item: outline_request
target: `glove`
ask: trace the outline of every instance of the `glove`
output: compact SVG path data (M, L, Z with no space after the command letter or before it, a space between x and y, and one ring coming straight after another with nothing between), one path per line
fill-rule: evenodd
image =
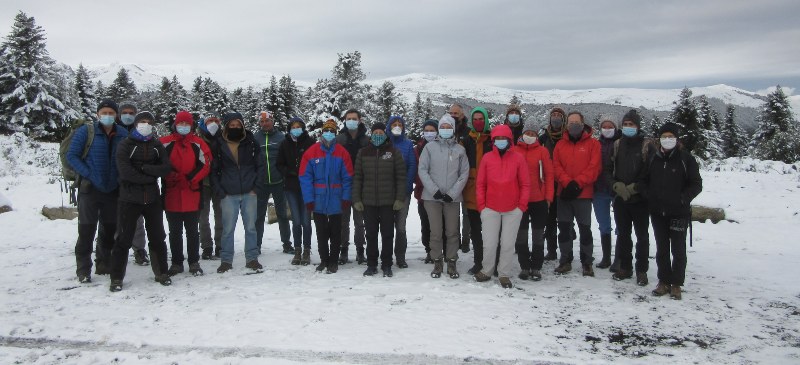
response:
M449 194L444 194L442 198L443 201L449 203L453 202L453 198L448 195Z
M626 187L631 196L638 194L638 193L635 182L630 184L626 185Z
M578 197L582 190L574 180L571 180L567 185L567 186L562 189L561 196L562 200L572 200Z
M623 199L623 201L627 201L629 200L631 195L628 189L624 183L620 182L617 182L612 185L612 189L617 195Z
M189 190L190 186L189 182L184 175L178 175L177 187L181 190Z
M351 206L351 202L348 200L342 200L341 202L341 206L343 211L349 210L350 206Z
M364 211L364 206L362 202L356 202L353 204L353 208L358 211Z
M444 196L441 192L442 191L436 190L438 191L434 194L433 198L437 200L442 200Z
M398 211L404 208L405 206L405 202L401 200L395 200L394 204L393 205L393 209L394 211Z
M314 202L310 202L305 204L306 205L306 209L310 212L312 212L314 210L315 204Z

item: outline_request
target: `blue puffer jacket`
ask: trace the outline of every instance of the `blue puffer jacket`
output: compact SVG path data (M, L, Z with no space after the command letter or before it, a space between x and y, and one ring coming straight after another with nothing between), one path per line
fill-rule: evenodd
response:
M406 137L406 131L405 122L403 118L399 116L391 116L387 124L385 132L387 136L389 136L394 147L401 152L404 161L407 169L407 183L406 196L409 197L413 191L413 184L416 179L417 171L417 162L416 155L414 151L414 143ZM403 129L400 136L395 136L391 131L391 124L396 121L400 121L403 125Z
M88 137L88 128L84 126L78 127L67 151L67 160L74 170L85 179L89 180L94 188L101 192L108 193L117 189L119 185L118 178L118 173L115 156L118 144L127 137L128 133L125 128L115 125L110 139L105 133L99 122L95 122L94 129L95 136L85 159L80 159Z
M326 215L342 214L342 201L351 201L353 172L353 168L349 154L346 149L334 141L330 146L326 146L322 143L318 142L307 150L303 155L299 170L299 179L303 197L305 204L314 203L314 212Z

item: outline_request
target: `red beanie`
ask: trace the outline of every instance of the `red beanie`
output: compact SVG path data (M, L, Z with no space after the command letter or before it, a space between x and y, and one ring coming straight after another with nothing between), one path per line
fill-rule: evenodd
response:
M176 125L180 123L185 122L189 123L191 125L195 124L194 123L193 117L191 113L187 111L181 111L177 113L174 124Z

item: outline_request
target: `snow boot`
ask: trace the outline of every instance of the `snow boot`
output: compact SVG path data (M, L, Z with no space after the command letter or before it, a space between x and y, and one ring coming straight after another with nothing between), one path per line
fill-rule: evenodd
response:
M382 268L383 276L386 277L393 277L393 274L391 266L385 266L383 267Z
M404 258L402 259L399 258L395 261L397 261L397 264L398 268L405 269L403 268L408 268L408 265Z
M294 254L295 251L294 248L291 243L283 243L282 245L283 253L288 254Z
M232 269L232 263L222 262L218 268L217 271L217 273L224 273Z
M96 260L95 263L95 275L105 275L110 274L109 265L104 261Z
M655 296L662 296L666 294L670 293L671 290L670 285L663 282L659 281L656 288L651 293Z
M608 268L611 264L610 256L611 252L611 234L601 234L601 238L602 258L600 262L595 267L602 269Z
M291 265L300 265L301 261L302 252L302 248L295 248L295 251L293 259L291 261Z
M248 269L252 270L254 272L259 273L263 272L263 267L256 258L246 263L245 267Z
M203 248L201 258L203 260L211 260L213 256L213 253L211 248Z
M184 273L184 267L182 263L179 264L173 263L168 270L168 275L170 276L174 276L180 273Z
M539 281L543 278L542 277L540 270L531 270L530 273L530 279L533 281Z
M434 260L434 267L432 272L431 273L431 277L434 278L440 278L443 271L443 261L441 258L437 260Z
M337 272L338 270L338 262L334 260L330 263L327 266L326 274L332 274Z
M305 266L310 265L310 255L311 251L310 247L305 247L302 253L302 256L300 260L300 265Z
M649 283L648 279L647 274L646 272L637 272L636 275L637 285L640 286L645 286Z
M340 253L338 261L339 266L340 265L344 265L350 262L348 258L348 246L344 246L340 248Z
M163 286L170 286L172 283L170 276L167 274L161 274L156 276L155 276L154 280L159 283Z
M500 277L499 280L502 287L507 289L512 288L513 288L513 285L509 277Z
M90 275L78 275L78 277L79 283L83 284L87 284L92 282L91 277Z
M121 280L111 280L110 284L110 288L109 288L111 292L118 292L122 290L123 286L123 281Z
M318 265L315 269L317 272L321 272L327 269L328 263L323 261L319 264Z
M134 249L134 263L137 265L141 266L145 266L149 265L150 261L148 257L147 251L143 248L139 248L141 249Z
M476 281L481 282L483 282L491 280L491 277L485 274L481 271L479 271L473 275L473 277Z
M530 276L530 271L523 268L518 276L519 279L524 280L529 280Z
M582 264L582 275L585 276L595 277L594 272L591 263L587 264Z
M377 268L373 266L368 266L366 270L364 271L363 276L373 276L377 274Z
M456 279L460 277L460 275L458 271L457 270L456 260L454 259L451 259L447 260L447 272L448 276L452 279Z
M681 300L682 298L682 291L680 286L676 285L672 285L671 287L670 294L670 298L674 300Z
M558 266L553 272L557 275L563 275L569 273L572 269L571 263L563 263Z
M199 264L199 263L196 262L189 265L189 273L193 275L194 276L201 276L204 274L202 269Z
M632 272L627 270L621 269L620 269L612 275L612 279L619 281L632 278Z

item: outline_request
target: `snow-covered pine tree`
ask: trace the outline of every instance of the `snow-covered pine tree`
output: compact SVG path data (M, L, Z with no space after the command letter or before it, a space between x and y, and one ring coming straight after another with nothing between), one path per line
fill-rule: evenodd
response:
M221 115L223 113L230 108L229 102L227 96L227 91L215 81L209 78L205 78L202 83L203 95L202 99L205 108L197 111L206 112L213 112Z
M432 102L431 98L428 96L425 101L424 108L424 113L423 118L424 120L433 119L438 119L434 114Z
M421 137L422 133L422 126L426 119L423 101L419 92L416 95L415 100L411 108L411 112L406 115L407 132L408 138L409 138L415 141Z
M521 105L521 102L519 98L515 93L510 100L509 103L509 105Z
M361 65L361 54L358 50L351 53L337 54L338 58L337 63L332 70L332 74L327 86L336 100L332 103L340 107L340 109L336 109L334 114L337 116L342 112L348 109L364 110L368 89L362 82L366 79L366 75L363 71Z
M75 77L75 91L76 89L79 104L78 108L81 118L85 120L96 120L96 110L97 102L93 85L86 69L82 64L79 64Z
M158 91L158 95L153 110L158 123L163 123L169 125L175 118L178 111L189 109L191 104L188 94L175 76L171 79L163 77Z
M245 120L243 121L247 130L255 131L260 128L257 117L260 111L265 108L261 92L257 91L251 85L244 91L244 102L243 109L238 110L242 115Z
M230 110L237 110L235 111L244 110L246 104L245 101L245 92L243 88L239 87L232 90L228 96ZM223 110L222 113L228 112L229 110Z
M692 100L692 92L686 86L680 93L678 101L673 102L675 105L669 119L674 123L678 124L681 128L682 137L680 138L681 142L686 149L697 155L697 149L699 145L702 150L706 145L704 138L704 134L698 120L698 115L696 107Z
M313 110L310 117L307 121L307 127L310 132L315 132L311 135L316 137L317 131L328 118L334 117L337 121L339 120L340 108L337 103L337 99L329 86L330 82L328 79L319 79L314 87L313 96L311 100L311 106Z
M121 67L114 81L107 88L104 96L119 102L127 100L135 100L138 93L135 84L124 67Z
M373 95L374 107L376 108L373 114L377 121L384 122L388 121L389 117L393 115L402 115L403 109L402 96L396 92L394 84L389 81L385 81L380 87L376 89Z
M204 97L204 92L203 81L202 77L198 77L193 80L192 86L189 93L189 97L191 104L190 110L200 112L205 110Z
M798 122L794 118L789 101L779 84L775 91L769 94L760 114L757 118L758 126L754 135L752 147L754 157L767 160L774 160L792 163L800 160L800 142Z
M744 130L735 123L735 105L728 105L727 107L725 119L721 126L721 138L723 143L722 146L724 157L738 157L744 154L746 145L745 134Z
M716 158L722 158L724 154L722 148L722 140L719 131L719 125L720 125L718 113L711 107L705 95L701 95L699 99L697 109L698 123L702 130L703 137L701 140L703 145L698 144L695 154L701 158L705 159Z
M280 78L278 85L280 99L282 100L282 104L277 113L276 114L276 122L280 130L288 130L288 120L295 116L299 116L298 107L300 96L296 86L289 75L285 75Z
M97 103L101 101L103 99L108 98L107 92L108 90L104 83L101 81L99 79L95 85L95 102Z

